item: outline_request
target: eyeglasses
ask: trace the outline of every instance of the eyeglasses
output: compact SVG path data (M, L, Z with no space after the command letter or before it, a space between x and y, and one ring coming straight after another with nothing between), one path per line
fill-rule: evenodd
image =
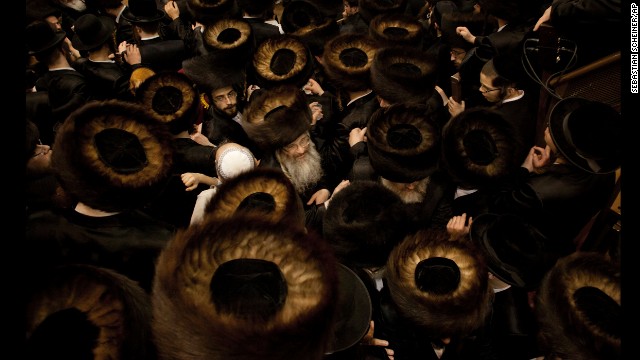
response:
M214 102L222 102L228 99L230 101L231 101L237 97L237 92L234 90L231 91L225 95L220 95L213 98Z
M457 57L466 55L466 51L460 50L452 50L454 49L450 50L450 54L455 56Z
M502 90L499 88L495 88L491 89L484 85L481 85L479 89L479 91L483 94L499 90Z
M305 135L305 136L298 141L299 142L294 142L284 147L283 150L286 152L290 152L296 149L298 146L304 149L306 149L310 144L311 140L309 136L310 135Z

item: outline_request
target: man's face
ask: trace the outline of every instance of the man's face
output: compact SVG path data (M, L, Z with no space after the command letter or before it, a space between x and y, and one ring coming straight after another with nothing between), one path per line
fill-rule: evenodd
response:
M299 136L296 140L283 148L284 153L288 156L293 159L300 160L304 158L309 148L311 141L310 137L308 133L304 133Z
M500 88L493 87L493 78L490 77L481 72L480 75L480 86L479 90L488 102L492 103L496 103L502 100L502 92Z
M456 69L459 69L466 55L466 51L462 48L452 47L450 51L450 59L451 61L454 65Z
M224 113L230 117L236 116L237 112L237 94L235 90L230 86L226 87L220 88L211 92L211 96L213 104L218 110Z
M429 181L429 177L409 183L393 182L384 178L381 179L384 186L396 194L401 198L404 203L419 203L423 201L426 193L426 188Z

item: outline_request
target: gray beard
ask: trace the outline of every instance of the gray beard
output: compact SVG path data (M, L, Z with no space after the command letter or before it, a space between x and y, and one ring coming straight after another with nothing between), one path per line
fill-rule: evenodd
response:
M426 193L427 186L429 182L429 177L419 181L416 189L412 190L404 189L400 190L394 186L392 184L390 181L384 178L381 178L381 183L388 189L400 197L402 201L406 204L416 203L420 203L424 200Z
M314 144L311 142L305 156L299 160L291 157L285 153L281 151L279 156L281 165L298 193L302 194L311 187L315 186L323 175L323 171L321 165L321 157Z

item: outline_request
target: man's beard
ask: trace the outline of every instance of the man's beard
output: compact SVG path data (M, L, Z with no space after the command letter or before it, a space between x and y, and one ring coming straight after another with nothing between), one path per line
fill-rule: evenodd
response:
M403 202L407 204L414 203L419 203L423 201L425 197L426 193L427 186L429 182L428 176L427 178L420 180L416 185L414 189L408 189L403 186L401 188L394 183L384 178L381 178L381 183L388 189L400 197Z
M324 173L321 166L321 157L312 141L305 153L301 158L296 158L289 155L283 151L280 151L279 159L282 166L298 193L302 194L308 189L316 185Z
M218 108L219 111L224 114L231 118L232 118L238 113L236 104L228 107L227 108L221 109Z

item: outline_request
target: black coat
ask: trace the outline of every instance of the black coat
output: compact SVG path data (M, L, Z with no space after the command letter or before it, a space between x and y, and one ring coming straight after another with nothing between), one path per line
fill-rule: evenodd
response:
M63 70L49 71L42 75L36 82L36 89L39 91L44 90L48 91L49 104L52 110L52 115L54 122L62 123L67 117L72 112L79 108L87 102L94 99L84 76L76 70Z
M129 79L131 74L131 69L127 66L119 64L115 62L95 62L85 58L80 58L74 64L74 68L83 74L85 77L91 93L96 100L117 99L127 101L133 101L133 95L130 89Z
M152 39L141 41L139 47L143 66L148 66L156 72L171 71L179 71L182 67L183 60L187 59L190 54L188 52L183 40L164 40L159 37Z

